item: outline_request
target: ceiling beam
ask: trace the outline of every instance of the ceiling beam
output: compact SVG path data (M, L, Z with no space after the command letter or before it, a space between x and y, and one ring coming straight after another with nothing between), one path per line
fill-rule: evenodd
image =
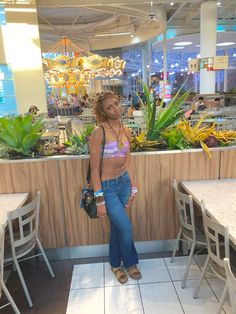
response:
M101 1L93 0L66 0L68 1L62 0L37 0L37 6L38 8L43 7L74 7L72 6L81 7L96 6L111 5L115 6L126 5L151 4L151 1L135 0L99 0ZM176 0L173 2L178 3L198 3L202 1L198 0ZM171 0L152 0L153 4L169 4Z
M187 3L185 0L184 3L181 4L178 8L167 20L167 24L175 17L181 12Z

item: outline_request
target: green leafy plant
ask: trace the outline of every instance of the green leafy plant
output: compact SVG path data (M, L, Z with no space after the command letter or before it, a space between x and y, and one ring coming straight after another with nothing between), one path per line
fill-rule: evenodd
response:
M161 138L163 138L167 144L168 148L171 149L180 149L182 150L188 146L188 145L182 132L182 131L175 128L171 128L163 131L161 135Z
M66 147L66 149L65 153L70 154L80 155L83 154L88 154L89 149L87 141L85 136L83 132L80 132L78 135L75 131L69 136L68 140L63 143Z
M181 91L185 83L181 87L168 105L167 107L163 108L163 101L162 101L156 115L156 106L155 101L152 101L147 87L143 82L143 87L145 95L146 100L146 104L144 104L141 98L139 98L141 103L141 109L142 109L146 125L146 140L156 140L160 136L161 132L167 128L175 123L181 117L182 117L187 110L185 109L181 109L181 107L188 97L190 91L185 92L180 96Z
M1 157L6 157L10 155L17 155L21 157L28 156L32 156L32 155L37 144L40 139L42 132L41 132L43 124L41 119L39 119L35 122L33 122L34 117L32 115L23 116L7 117L0 118L0 147Z
M89 125L85 125L83 133L86 139L88 139L91 135L95 127L95 124L87 124Z

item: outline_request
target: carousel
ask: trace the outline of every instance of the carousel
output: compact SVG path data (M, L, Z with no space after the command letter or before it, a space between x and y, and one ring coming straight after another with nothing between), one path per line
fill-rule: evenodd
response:
M81 49L73 43L66 37L64 37L47 53L43 54L43 63L44 75L50 89L52 87L52 94L54 94L56 89L60 96L62 89L65 89L67 96L71 91L82 94L85 94L90 84L92 87L92 81L101 78L113 78L122 75L125 64L125 61L117 57L103 57L97 54L93 54L87 51Z

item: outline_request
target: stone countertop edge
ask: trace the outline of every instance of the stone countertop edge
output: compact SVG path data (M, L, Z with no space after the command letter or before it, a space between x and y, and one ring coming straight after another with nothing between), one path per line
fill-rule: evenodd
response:
M38 162L56 160L87 159L89 158L89 155L61 155L57 155L55 156L41 157L25 159L0 159L0 163L13 163L32 162ZM144 152L146 151L138 152L132 152L131 155L134 156L140 156L145 155L145 156L161 154L161 155L168 154L173 154L194 153L199 153L203 152L203 149L199 148L194 149L192 148L190 149L186 149L182 151L180 150L168 150L150 151ZM236 150L236 144L235 146L221 147L209 148L210 152L214 151L235 150Z

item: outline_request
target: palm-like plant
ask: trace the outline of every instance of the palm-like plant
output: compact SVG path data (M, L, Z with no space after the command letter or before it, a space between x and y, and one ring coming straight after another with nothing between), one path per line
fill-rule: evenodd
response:
M12 154L10 153L16 154L22 156L28 156L32 155L33 151L37 144L40 139L42 132L41 132L43 124L41 119L39 119L35 122L33 122L33 115L24 116L6 117L0 118L0 149L3 155Z
M146 104L144 104L141 98L139 98L141 103L141 109L142 109L146 125L146 140L157 140L163 130L175 123L180 117L182 117L187 110L185 109L181 109L181 107L186 100L188 96L190 91L185 92L183 95L179 96L180 93L185 83L183 84L174 97L166 108L163 108L163 101L162 101L156 115L156 106L155 101L151 101L150 94L147 87L143 82L143 87L146 100Z

